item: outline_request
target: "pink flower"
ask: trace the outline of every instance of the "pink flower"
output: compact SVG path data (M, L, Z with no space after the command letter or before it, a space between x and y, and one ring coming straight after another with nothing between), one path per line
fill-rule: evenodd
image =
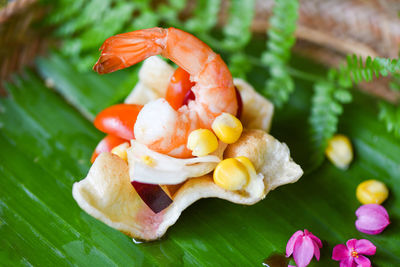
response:
M300 230L294 233L287 243L286 250L286 257L290 257L293 254L294 259L298 267L304 267L308 265L312 258L314 254L317 260L319 260L320 254L320 248L322 247L322 243L320 239L307 230L305 228L304 233Z
M381 233L390 223L388 214L386 210L383 206L376 204L366 204L358 208L356 212L357 219L355 223L357 230L363 233L374 235Z
M371 263L369 259L362 255L374 255L376 251L376 247L368 240L364 239L359 240L351 239L347 241L346 245L340 244L334 247L332 257L333 260L340 261L340 267L370 267Z

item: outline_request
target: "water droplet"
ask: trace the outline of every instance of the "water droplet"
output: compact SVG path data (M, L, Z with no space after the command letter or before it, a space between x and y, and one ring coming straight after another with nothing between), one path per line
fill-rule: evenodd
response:
M55 84L54 80L50 78L46 78L48 79L45 79L45 83L46 87L50 88L50 89L54 88Z
M137 240L133 238L132 237L132 241L136 244L140 244L144 242L143 241Z

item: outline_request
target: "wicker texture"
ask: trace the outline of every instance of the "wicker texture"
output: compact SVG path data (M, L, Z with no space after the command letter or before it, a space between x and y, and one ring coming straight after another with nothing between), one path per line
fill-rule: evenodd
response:
M11 2L4 8L0 10L0 94L4 94L4 81L10 78L11 74L19 70L24 66L29 65L35 57L47 48L47 41L42 29L35 26L36 23L44 16L44 9L36 3L36 0L20 0Z
M396 0L371 0L367 1L355 0L326 0L322 1L318 0L301 0L300 4L298 28L296 34L298 38L322 45L341 52L345 54L352 53L356 53L365 56L378 56L397 58L400 46L400 19L397 14L400 10L400 1ZM268 20L273 4L273 0L257 0L255 17L252 27L255 32L264 32L268 25Z
M346 54L356 54L365 57L369 56L374 57L379 56L384 57L397 58L400 47L400 19L398 15L400 11L400 1L396 0L300 0L298 25L296 32L297 40L294 50L298 53L329 66L338 66L345 58ZM274 4L274 0L256 0L255 16L252 25L252 30L256 33L265 33L268 27L268 20ZM389 79L385 78L369 83L360 83L360 89L394 103L399 101L400 93L391 91L388 87ZM228 16L229 1L223 1L220 23L224 25Z

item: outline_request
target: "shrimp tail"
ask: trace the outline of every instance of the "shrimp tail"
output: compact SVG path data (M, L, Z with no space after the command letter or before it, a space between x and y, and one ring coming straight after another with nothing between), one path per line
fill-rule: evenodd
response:
M100 57L92 69L100 74L110 73L133 65L146 59L151 56L160 54L163 50L165 46L167 34L167 30L160 28L150 28L116 35L109 38L104 42L100 49L101 53Z

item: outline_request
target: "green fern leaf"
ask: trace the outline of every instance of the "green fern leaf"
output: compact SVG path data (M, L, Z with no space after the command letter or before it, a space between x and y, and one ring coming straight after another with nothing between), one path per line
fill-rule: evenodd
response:
M350 102L352 97L348 90L341 89L337 90L331 82L327 81L316 82L314 86L314 94L312 98L312 103L311 114L309 118L309 122L311 127L311 140L314 147L314 153L311 158L311 162L316 166L323 161L323 153L329 139L335 134L337 130L338 118L343 112L342 104Z
M385 125L388 132L393 133L396 137L400 138L400 108L385 102L380 102L379 105L379 119L384 122Z
M194 12L194 16L186 21L185 26L186 29L191 32L201 33L207 32L216 25L218 18L218 13L220 9L221 0L200 0L195 3L197 3L196 8Z
M389 84L390 89L393 91L400 91L400 73L394 73L396 74L392 74L391 78L392 78Z
M297 0L286 0L284 1L275 1L275 5L273 9L273 14L270 19L270 27L268 31L268 38L267 45L268 51L262 55L262 62L270 67L270 79L266 82L266 86L264 91L265 95L269 98L279 107L286 103L290 95L294 89L294 84L287 70L287 64L290 58L291 48L295 41L294 33L296 28L296 24L298 16L298 7L299 5Z
M355 55L347 56L347 65L342 65L340 68L340 72L343 77L347 77L351 78L354 83L357 84L363 81L369 82L373 80L373 77L379 78L380 75L385 77L390 73L400 73L400 61L397 59L389 59L377 57L372 60L370 56L366 58L365 63L362 58Z
M229 59L228 65L231 73L233 77L246 78L246 73L247 73L252 69L252 65L248 57L245 53L241 52L240 52L233 54Z
M347 64L343 64L337 69L331 69L328 73L326 80L315 84L314 89L314 95L312 101L312 107L309 121L311 128L311 137L316 149L316 157L320 163L323 158L323 152L325 149L328 141L337 131L338 118L342 112L342 105L351 102L351 94L349 90L353 85L363 81L368 82L372 81L374 77L386 76L390 73L394 75L398 75L400 71L400 61L396 59L391 59L379 58L371 59L369 56L365 61L360 57L353 55L347 57ZM386 123L388 131L400 136L400 112L391 107L387 104L382 103L380 106L380 113L379 118Z
M226 49L230 51L236 51L243 48L249 41L251 37L250 27L254 16L255 0L241 1L243 0L233 0L230 7L229 12L229 16L227 24L223 29L223 31L225 38L222 45Z

